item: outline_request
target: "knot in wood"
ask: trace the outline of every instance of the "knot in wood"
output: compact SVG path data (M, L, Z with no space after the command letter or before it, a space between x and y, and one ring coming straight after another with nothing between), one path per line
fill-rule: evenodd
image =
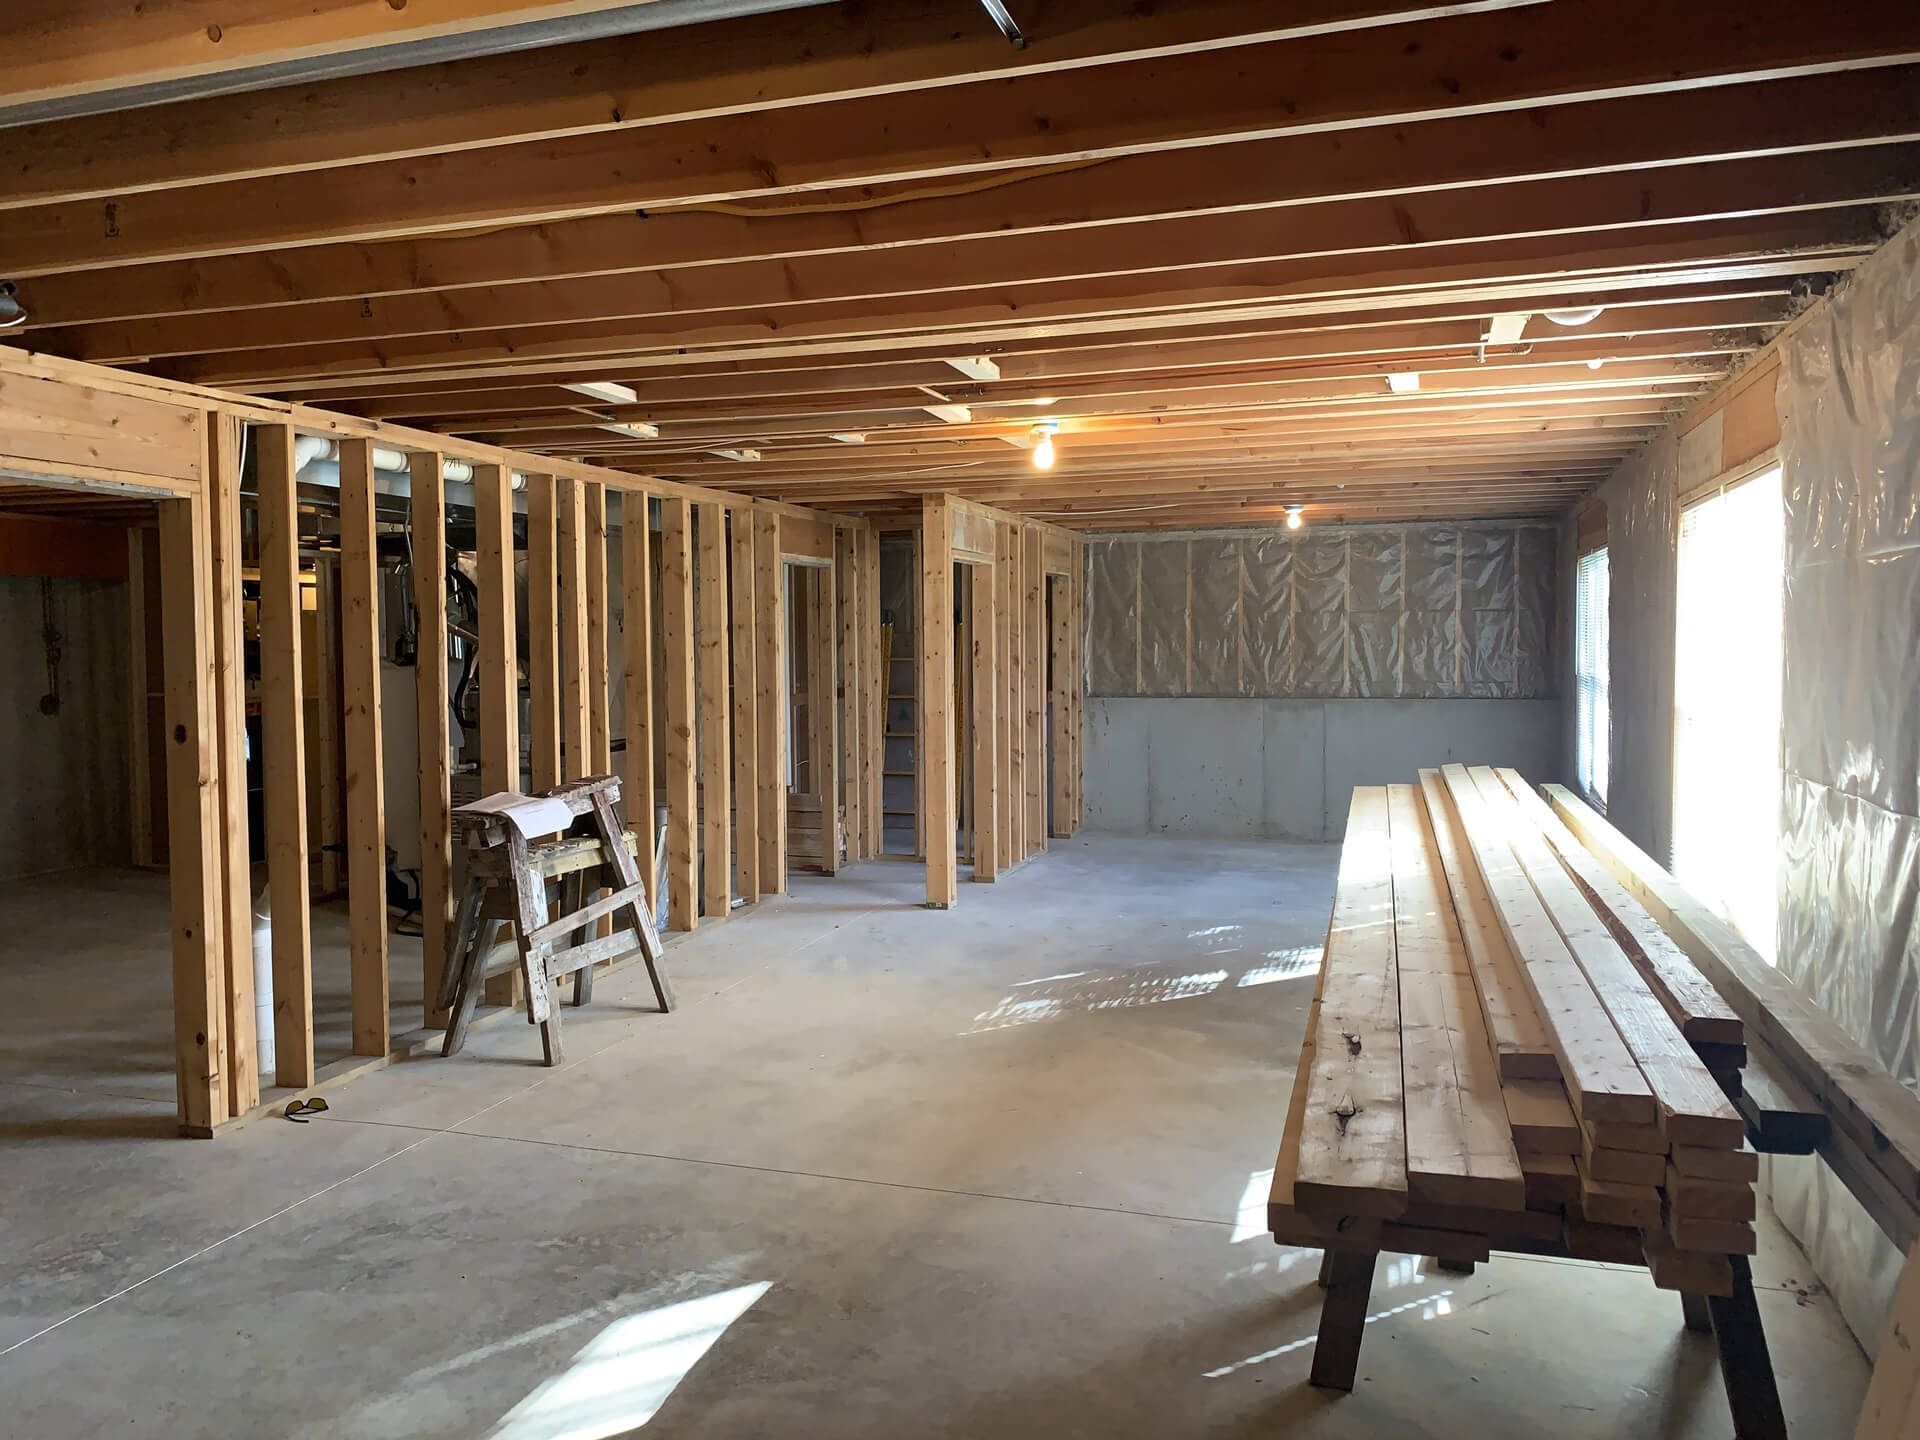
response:
M1360 1036L1353 1032L1343 1032L1343 1038L1346 1044L1350 1056L1356 1056L1362 1052L1362 1041Z

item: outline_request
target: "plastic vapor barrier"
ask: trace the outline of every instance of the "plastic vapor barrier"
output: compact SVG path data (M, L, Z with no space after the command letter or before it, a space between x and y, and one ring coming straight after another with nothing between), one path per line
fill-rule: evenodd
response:
M1088 542L1088 676L1091 693L1104 696L1299 698L1536 698L1551 695L1558 536L1548 524L1477 523L1364 526L1116 537Z
M1786 527L1780 964L1837 1020L1911 1088L1920 1080L1920 229L1911 226L1856 272L1852 282L1784 345L1780 396ZM1877 1337L1899 1262L1893 1249L1823 1165L1775 1163L1773 1203L1830 1284L1858 1335Z

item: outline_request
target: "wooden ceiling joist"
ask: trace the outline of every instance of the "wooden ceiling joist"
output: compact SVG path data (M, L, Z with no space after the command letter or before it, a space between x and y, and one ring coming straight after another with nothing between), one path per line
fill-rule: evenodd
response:
M0 175L0 277L17 282L29 347L544 455L742 494L906 514L936 490L1092 527L1249 523L1304 502L1316 518L1554 512L1778 333L1817 290L1861 261L1920 192L1920 11L1863 0L1834 0L1812 25L1790 0L1491 0L1461 5L1389 0L1170 0L1152 7L1032 0L1016 51L975 11L885 0L798 9L16 126ZM0 82L0 104L59 84L139 84L203 47L178 28L211 0L102 28L85 78L47 0L0 19L23 64ZM230 0L255 19L220 41L236 73L320 25L344 55L376 30L505 24L505 0L416 0L388 16ZM1031 447L1039 425L1057 428L1055 469L1036 470Z

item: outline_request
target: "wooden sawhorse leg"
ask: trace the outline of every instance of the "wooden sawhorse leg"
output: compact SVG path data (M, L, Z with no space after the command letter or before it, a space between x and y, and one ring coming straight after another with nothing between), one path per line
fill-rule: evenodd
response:
M1374 1251L1358 1252L1328 1250L1323 1270L1325 1291L1309 1382L1321 1388L1350 1392L1353 1387L1377 1255Z
M1693 1333L1712 1334L1712 1322L1707 1296L1685 1292L1680 1293L1683 1310L1683 1323L1686 1330Z
M1705 1298L1720 1355L1720 1366L1732 1414L1736 1440L1785 1440L1787 1432L1775 1378L1753 1287L1748 1257L1730 1256L1733 1275L1732 1295Z

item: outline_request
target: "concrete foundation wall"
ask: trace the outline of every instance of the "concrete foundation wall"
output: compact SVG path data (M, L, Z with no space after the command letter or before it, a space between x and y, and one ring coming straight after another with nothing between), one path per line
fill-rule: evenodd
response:
M37 577L0 577L0 879L99 864L124 864L129 858L128 821L127 586L120 581L52 580L53 624L59 638L59 710L48 715L40 707L49 687L42 583Z
M1090 697L1087 702L1085 776L1088 828L1119 833L1177 833L1219 837L1268 837L1327 841L1340 839L1353 786L1415 781L1418 768L1452 762L1511 764L1532 780L1561 779L1561 703L1556 700L1345 700L1155 699Z

